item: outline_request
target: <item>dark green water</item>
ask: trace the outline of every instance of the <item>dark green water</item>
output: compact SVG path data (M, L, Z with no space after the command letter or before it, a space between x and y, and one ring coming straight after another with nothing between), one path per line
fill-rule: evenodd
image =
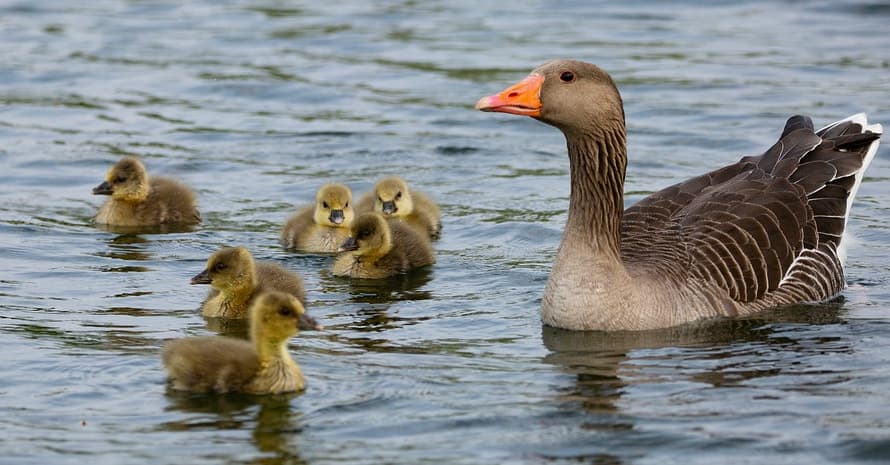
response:
M387 463L816 464L890 461L890 201L888 148L881 148L853 206L846 292L838 303L789 309L763 318L640 334L577 334L541 328L540 298L568 207L568 166L560 133L528 119L475 112L475 99L507 87L546 59L569 56L595 62L612 73L624 94L629 134L628 200L769 147L793 112L810 114L818 126L864 110L872 122L890 123L890 7L862 1L677 3L553 2L296 2L248 0L177 2L105 0L86 2L0 1L0 380L0 462L14 464ZM187 285L211 252L224 245L246 245L261 259L274 260L302 273L309 291L310 310L328 329L303 333L290 347L309 379L304 395L279 397L191 396L167 391L158 352L166 339L210 333L197 310L207 288ZM442 203L444 230L433 269L374 286L353 285L328 274L330 258L288 253L276 244L281 222L323 182L340 181L363 193L379 176L399 173ZM152 172L181 178L198 190L205 223L194 233L117 235L94 228L89 220L102 200L89 194L111 164L125 153L142 156Z

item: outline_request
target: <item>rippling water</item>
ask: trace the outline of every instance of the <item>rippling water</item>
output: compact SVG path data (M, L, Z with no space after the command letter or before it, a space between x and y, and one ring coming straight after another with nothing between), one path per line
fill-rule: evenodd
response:
M636 334L569 333L540 326L539 300L566 216L569 170L560 133L529 119L478 113L471 108L477 98L502 89L548 58L568 56L596 62L614 75L626 101L629 136L628 200L769 147L790 113L805 112L821 125L864 110L874 122L890 123L890 8L879 2L722 2L715 4L642 2L298 2L251 0L176 2L107 0L80 2L14 0L0 3L0 335L3 369L0 379L0 463L407 463L846 463L890 460L890 239L887 147L880 149L854 205L846 291L841 302L783 310L767 317ZM310 310L328 329L304 333L290 345L310 384L302 396L263 397L186 395L167 391L158 355L165 339L210 333L197 310L207 288L187 284L215 248L239 244L302 273L309 291ZM363 193L379 176L399 173L442 203L444 228L434 268L377 285L354 285L329 275L329 257L287 253L276 244L280 223L324 182L338 180ZM192 233L120 235L94 228L89 221L102 199L89 194L111 164L124 154L141 155L153 173L175 176L196 187L206 222Z

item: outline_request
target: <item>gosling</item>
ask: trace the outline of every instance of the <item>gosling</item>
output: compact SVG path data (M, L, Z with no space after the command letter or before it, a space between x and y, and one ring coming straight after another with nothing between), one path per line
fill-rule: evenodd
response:
M99 209L94 219L96 223L114 226L151 226L165 224L194 225L200 223L201 219L194 192L181 182L169 178L149 176L142 162L136 157L123 157L108 172L104 181L92 190L93 195L107 195L111 196Z
M333 265L333 274L338 276L375 279L387 277L435 263L435 258L432 247L428 238L414 229L397 221L388 221L379 213L364 213L357 218L351 229L350 237L339 248L340 253Z
M249 251L245 247L222 248L210 256L205 269L191 279L191 284L210 284L211 289L201 307L203 316L210 318L247 319L247 310L257 295L264 291L279 291L294 296L301 304L305 304L305 291L302 280L299 276L274 263L254 260Z
M372 211L383 214L388 219L397 219L417 229L432 239L438 238L441 230L441 217L440 210L436 203L423 193L415 190L410 190L405 180L398 177L387 177L378 181L372 191L367 193L360 199L357 209L358 214Z
M279 292L268 292L259 295L250 309L250 342L241 339L219 336L190 337L169 342L163 350L162 359L173 389L197 392L241 392L253 394L274 394L301 391L305 388L305 379L300 369L287 350L287 341L301 330L322 329L313 319L307 315L302 304L291 295Z
M291 216L286 222L281 234L281 241L286 248L316 253L335 253L339 246L349 236L349 230L354 218L354 211L350 203L352 199L352 194L349 188L343 184L331 183L322 186L317 192L315 205L306 207Z

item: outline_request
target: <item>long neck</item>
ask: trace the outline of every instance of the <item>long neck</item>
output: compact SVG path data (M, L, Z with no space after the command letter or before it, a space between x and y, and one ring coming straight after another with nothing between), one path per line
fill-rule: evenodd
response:
M617 120L611 127L598 128L594 131L581 134L566 133L571 174L571 192L567 224L565 233L568 240L570 236L578 236L573 241L589 245L595 253L618 260L620 256L620 227L623 210L623 192L626 164L626 139L623 121Z

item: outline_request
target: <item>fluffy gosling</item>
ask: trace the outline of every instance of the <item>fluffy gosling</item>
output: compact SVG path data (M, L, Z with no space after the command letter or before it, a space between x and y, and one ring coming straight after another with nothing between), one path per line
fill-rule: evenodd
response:
M410 190L405 180L399 177L387 177L378 181L372 191L367 193L361 198L357 207L357 213L374 212L381 213L389 219L397 219L415 228L432 239L438 238L441 230L441 217L440 210L436 203L423 193L415 190Z
M333 275L357 278L384 278L434 263L436 258L428 238L414 229L397 221L388 221L379 213L364 213L357 218L351 229L350 236L340 247L341 253L333 263Z
M286 248L299 250L307 252L326 253L336 252L339 246L349 236L349 230L355 215L351 204L352 194L349 188L342 184L330 183L322 186L317 192L315 205L306 207L294 214L286 221L281 234L281 241Z
M190 337L173 341L167 344L163 350L162 359L173 389L197 392L241 392L253 394L272 394L301 391L305 388L305 379L300 369L287 350L287 341L301 330L321 329L315 320L307 315L301 303L289 293L269 292L259 295L250 309L250 342L241 339L219 336Z
M191 284L209 284L211 289L202 305L202 313L205 317L214 318L242 319L247 317L247 310L254 299L261 291L280 291L291 295L298 299L300 303L305 304L305 290L301 277L275 263L256 261L245 247L222 248L211 255L204 270L191 279Z
M165 224L193 225L201 222L195 194L185 184L169 178L149 176L142 162L134 157L122 157L108 172L104 181L92 190L93 195L107 195L111 196L99 209L94 219L96 223L114 226L149 226Z

